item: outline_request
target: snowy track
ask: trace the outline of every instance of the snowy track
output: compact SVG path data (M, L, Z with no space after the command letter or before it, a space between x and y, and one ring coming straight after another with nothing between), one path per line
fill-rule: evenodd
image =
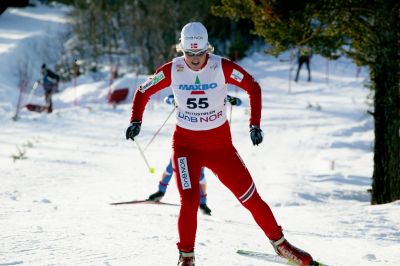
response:
M73 106L70 86L55 97L55 111L50 115L22 112L18 123L11 120L16 95L6 93L16 81L2 78L10 74L4 66L1 70L0 104L0 265L175 265L178 257L176 248L178 207L153 205L130 205L110 206L111 202L143 199L156 190L158 181L171 153L170 143L174 119L170 119L146 153L151 164L156 170L155 174L150 174L135 145L123 137L129 119L130 103L125 104L114 109L103 102L108 88L106 82L90 83L81 86L79 105ZM345 59L331 64L331 76L327 85L325 74L325 61L317 56L313 57L313 82L293 84L288 95L288 64L258 53L239 62L260 81L263 91L263 113L261 126L265 133L264 142L258 147L252 147L248 131L248 100L245 94L232 89L230 93L243 99L243 107L233 108L232 131L233 141L254 178L259 193L270 205L289 240L294 244L310 252L315 258L330 265L398 265L400 245L400 202L371 207L367 190L371 187L373 131L372 119L365 113L368 108L365 102L369 92L362 87L362 79L355 79L355 67ZM267 266L266 262L237 255L235 250L244 249L272 253L273 249L246 211L209 170L205 170L208 186L208 202L213 214L212 218L199 214L196 248L196 261L198 265L214 266L219 265L246 266ZM170 106L151 100L152 108L146 110L139 140L144 147L170 112ZM168 202L179 203L175 182L171 183L164 200ZM27 46L19 47L17 41L15 50L0 53L0 60L4 60ZM12 156L18 156L18 150L24 152L24 159L13 160Z

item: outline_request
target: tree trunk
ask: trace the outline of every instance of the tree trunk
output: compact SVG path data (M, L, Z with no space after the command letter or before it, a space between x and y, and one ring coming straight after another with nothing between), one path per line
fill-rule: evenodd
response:
M392 202L400 199L400 81L400 70L398 28L394 26L398 21L397 16L384 7L377 11L376 24L377 22L375 35L376 39L375 56L375 65L371 66L371 77L375 92L375 102L374 100L375 111L374 115L375 121L374 166L371 204L382 204Z

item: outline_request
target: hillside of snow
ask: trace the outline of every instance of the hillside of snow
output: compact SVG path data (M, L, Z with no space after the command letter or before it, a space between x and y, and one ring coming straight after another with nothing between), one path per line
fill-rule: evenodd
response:
M155 168L155 173L150 173L135 144L125 139L125 130L129 122L131 105L130 100L137 85L147 78L130 73L115 82L111 88L130 87L129 99L114 108L106 100L110 88L108 79L95 81L88 76L81 76L74 86L73 82L62 84L59 93L54 95L54 110L52 114L30 112L22 108L17 121L13 121L19 92L19 75L17 70L23 62L32 64L30 76L32 81L40 77L39 69L45 58L36 51L43 49L48 39L54 39L65 30L70 22L66 16L68 9L62 6L40 6L21 9L8 9L0 18L0 265L176 265L178 257L176 224L179 207L160 205L109 205L114 202L144 199L157 190L158 182L171 154L171 138L174 127L174 117L170 118L145 153L150 165ZM373 167L373 119L366 111L370 108L369 91L363 86L368 74L364 68L357 77L357 67L349 60L328 61L316 55L312 59L312 82L306 82L306 68L302 68L299 83L293 82L296 66L291 67L288 53L276 58L255 52L239 62L260 84L263 90L262 128L265 134L263 143L255 148L251 143L248 130L249 107L247 95L239 89L232 87L229 93L240 98L244 104L228 110L234 144L250 171L260 194L270 206L289 241L312 254L314 258L330 265L399 265L400 253L400 202L371 206L369 192ZM210 171L206 170L208 204L212 211L212 217L199 212L196 245L196 265L216 266L221 265L246 266L279 265L254 258L237 255L235 250L242 249L273 253L273 249L250 215ZM153 96L146 109L138 142L145 147L173 109L161 100L170 93L168 89ZM175 181L171 181L163 202L180 203ZM43 92L40 86L30 100L43 105ZM23 94L22 103L26 105L30 91Z

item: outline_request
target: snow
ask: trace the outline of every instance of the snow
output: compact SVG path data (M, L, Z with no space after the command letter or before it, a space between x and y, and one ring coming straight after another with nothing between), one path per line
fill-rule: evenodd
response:
M72 83L62 84L61 92L54 96L54 112L50 114L32 113L23 108L18 121L12 121L18 96L18 75L9 67L17 62L13 59L28 56L29 62L36 62L32 68L32 82L38 78L41 61L36 58L35 48L52 34L56 36L68 26L65 6L40 6L21 9L8 9L0 18L0 265L176 265L178 254L176 248L178 207L157 205L123 205L113 206L108 203L146 198L157 189L158 182L171 154L171 137L175 119L169 119L145 154L156 173L150 174L134 142L125 140L124 133L130 117L130 100L114 108L106 103L109 86L109 80L93 81L88 75L78 79L76 88ZM274 59L258 52L238 62L259 80L263 90L262 128L265 134L264 142L258 148L251 145L248 130L249 109L247 95L233 87L229 94L242 98L243 105L232 109L231 129L234 143L254 178L258 191L271 207L288 240L292 243L308 251L317 259L330 265L398 265L400 257L400 201L382 205L370 205L371 176L373 169L373 121L367 113L369 92L363 85L367 75L366 69L362 69L360 77L356 77L357 68L347 59L329 62L318 56L312 58L312 83L305 82L306 70L302 69L299 83L288 82L289 70L288 53ZM210 171L206 170L208 202L214 216L198 215L198 229L196 243L196 265L274 265L261 260L240 256L235 253L238 248L273 253L271 245L247 212ZM141 133L138 140L143 149L173 109L160 100L170 92L154 96L146 109ZM135 87L147 77L132 73L114 83L112 89L120 85L131 89L130 98ZM165 202L178 203L179 197L173 180L164 198ZM34 98L43 104L41 92L39 87ZM12 159L22 154L22 159Z

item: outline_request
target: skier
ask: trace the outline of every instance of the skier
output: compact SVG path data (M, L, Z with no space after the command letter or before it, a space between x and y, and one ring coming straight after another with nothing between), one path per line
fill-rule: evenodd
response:
M181 32L180 44L176 47L183 52L183 56L175 58L159 68L153 76L139 87L134 96L130 124L126 131L126 138L133 140L140 132L143 113L150 96L164 88L171 87L174 94L177 105L176 115L177 121L172 144L173 151L172 160L173 169L181 199L181 206L178 218L178 225L179 241L177 245L179 252L178 266L195 266L195 257L194 252L197 223L197 212L200 199L199 183L201 167L206 167L213 171L220 180L237 198L243 206L249 210L256 222L268 237L277 253L298 265L309 265L313 259L308 253L293 246L283 236L282 228L278 225L270 208L260 197L250 174L232 143L230 129L226 116L226 110L227 84L235 85L246 91L249 96L251 109L250 118L250 137L254 146L261 144L264 135L260 128L261 110L261 88L251 75L238 65L233 62L219 56L212 54L212 48L208 41L208 34L206 29L200 22L193 22L184 26Z
M52 94L58 91L58 84L60 79L59 76L52 71L47 68L45 64L42 64L41 69L42 79L42 83L44 90L45 101L48 107L47 109L49 114L50 112L51 114L53 105L52 104Z
M311 49L307 46L303 46L298 49L298 55L297 53L298 59L298 66L296 75L295 80L295 82L297 82L299 78L299 73L301 69L303 64L305 63L307 68L308 74L308 82L312 81L311 80L310 61L310 60L312 56Z

